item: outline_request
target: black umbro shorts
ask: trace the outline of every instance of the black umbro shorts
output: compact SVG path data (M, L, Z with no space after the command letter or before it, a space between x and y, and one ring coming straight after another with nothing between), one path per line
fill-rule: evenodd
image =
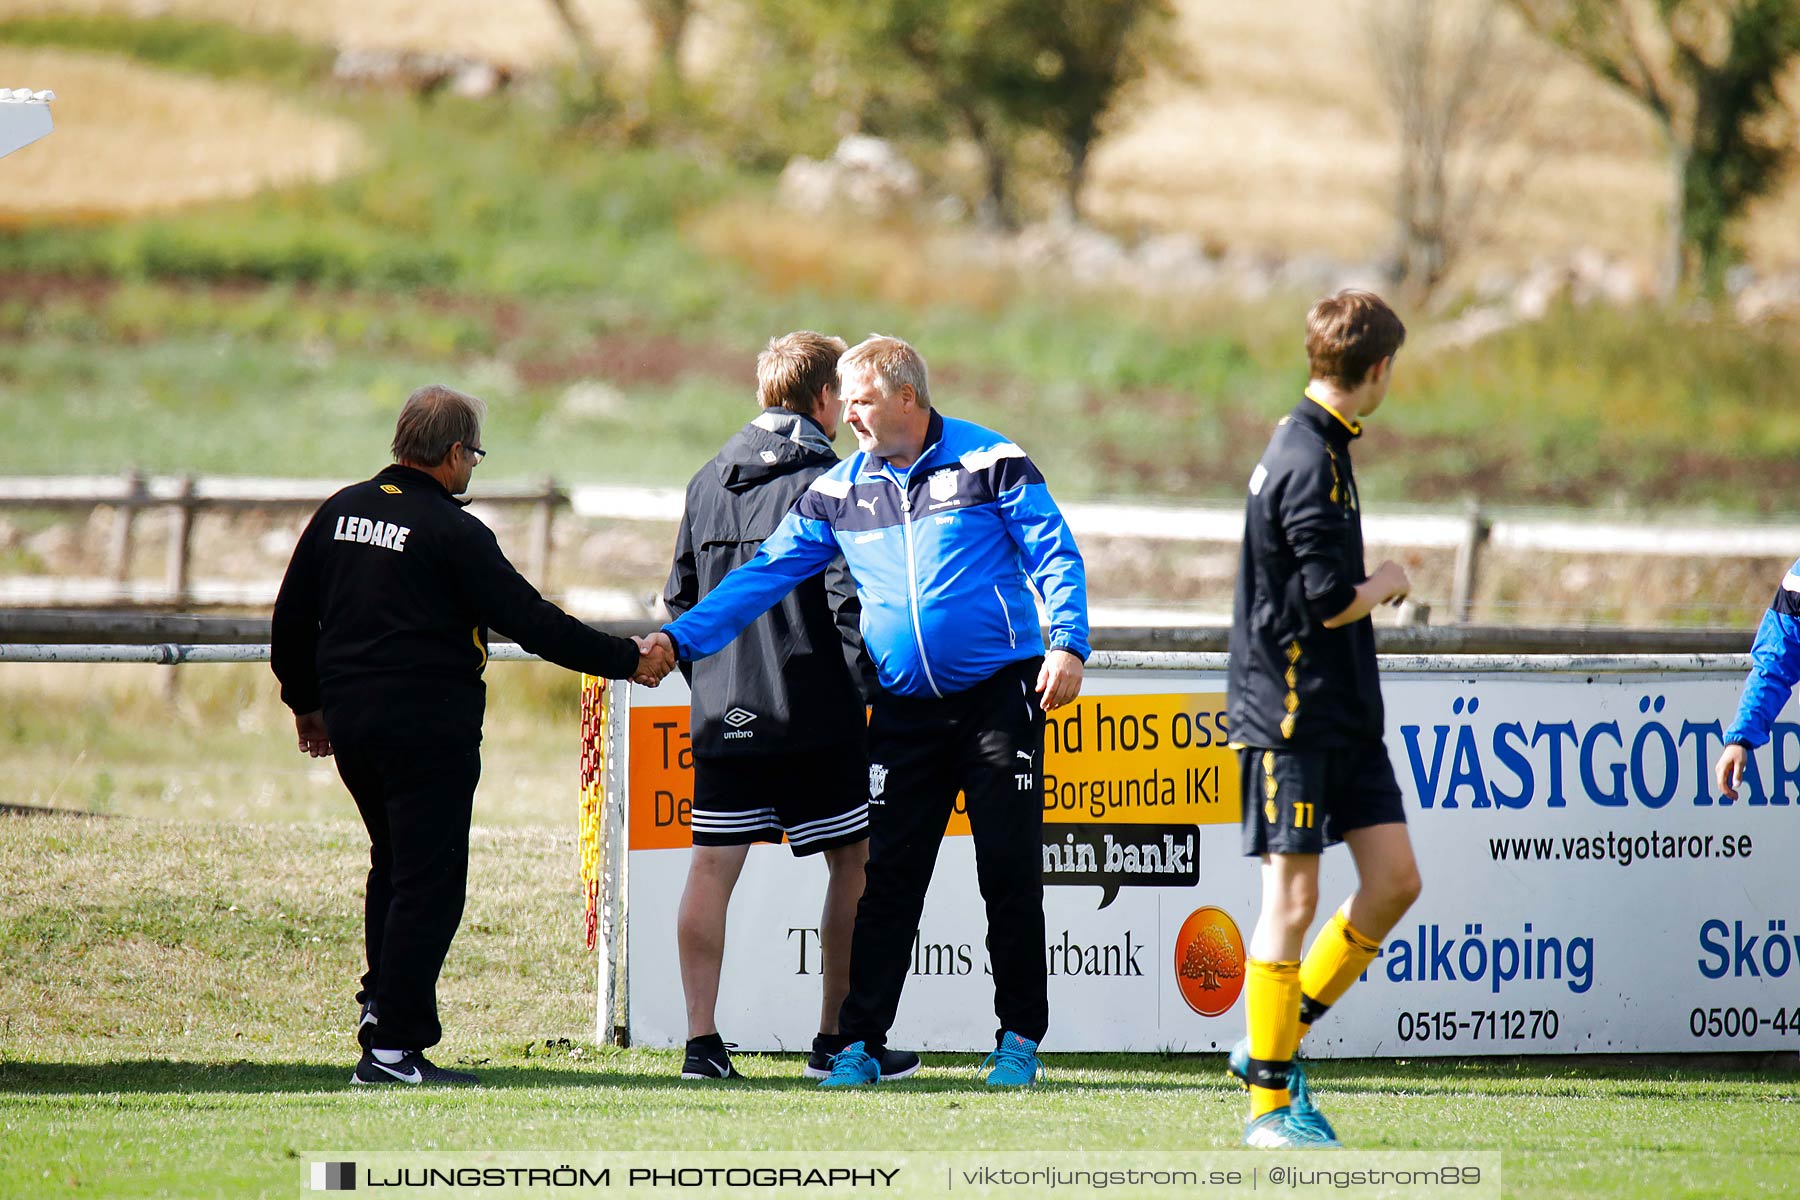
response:
M787 840L795 856L805 856L867 839L868 760L861 744L849 743L801 753L695 759L695 791L691 814L692 842L698 846L730 846Z
M1346 832L1364 827L1405 821L1404 800L1383 741L1314 750L1284 750L1250 747L1239 749L1242 796L1243 853L1258 858L1266 854L1316 854L1341 841Z

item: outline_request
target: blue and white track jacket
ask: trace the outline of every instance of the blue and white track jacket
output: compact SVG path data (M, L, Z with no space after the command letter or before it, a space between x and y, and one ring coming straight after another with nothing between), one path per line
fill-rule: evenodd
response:
M1773 721L1785 705L1800 675L1800 562L1788 572L1761 623L1751 652L1752 667L1744 688L1736 719L1724 736L1725 743L1741 743L1754 749L1769 741Z
M859 592L863 641L885 690L901 696L940 697L964 691L1010 664L1045 653L1028 579L1043 598L1048 614L1051 646L1086 658L1089 652L1085 568L1079 550L1039 471L1019 447L985 428L932 412L922 455L904 472L859 451L816 479L751 560L731 573L694 608L665 627L683 660L702 659L722 649L762 612L841 553Z

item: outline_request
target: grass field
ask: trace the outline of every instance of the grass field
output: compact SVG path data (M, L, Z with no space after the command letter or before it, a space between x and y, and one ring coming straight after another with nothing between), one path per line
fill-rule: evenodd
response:
M990 1095L973 1077L974 1058L938 1055L918 1078L865 1094L825 1095L799 1079L796 1056L741 1055L746 1081L723 1087L681 1085L674 1052L601 1048L591 1042L593 960L581 950L572 823L476 831L469 905L441 987L448 1035L439 1059L481 1070L481 1091L366 1095L347 1087L360 941L357 892L365 842L344 819L296 825L50 817L0 818L0 871L8 881L0 924L0 1195L229 1196L292 1194L298 1156L328 1150L876 1149L899 1150L1209 1150L1235 1147L1243 1108L1216 1055L1050 1055L1048 1084L1031 1095ZM1529 1061L1497 1059L1319 1063L1315 1085L1341 1133L1357 1148L1500 1151L1509 1195L1625 1198L1784 1195L1800 1168L1800 1112L1793 1073L1648 1061Z
M154 666L0 665L0 750L8 765L1 802L151 819L266 824L356 822L356 812L330 764L306 758L295 750L291 715L280 702L267 666L185 666L173 699L166 693L167 669ZM512 829L572 824L579 725L579 677L541 664L496 664L491 674L483 770L474 819L485 827Z
M548 6L455 1L468 27L412 0L333 0L307 5L181 0L154 8L257 27L30 16L121 7L110 0L23 0L0 27L0 64L86 71L84 91L150 118L136 86L284 124L281 147L241 142L194 168L150 130L123 146L90 142L73 92L59 133L28 152L75 179L175 165L142 194L177 201L302 178L326 181L139 217L10 208L0 246L0 472L179 470L331 476L377 467L401 395L435 377L491 399L489 478L679 482L746 414L754 352L771 332L802 326L906 333L930 355L945 408L1018 432L1064 495L1235 496L1254 449L1299 382L1297 297L1173 303L1090 293L917 257L928 230L850 225L802 229L768 210L769 175L712 142L631 147L596 131L554 91L476 104L334 90L325 80L336 30L439 48L452 27L482 30L469 49L529 63L557 53ZM565 672L509 665L495 671L467 912L441 988L449 1034L439 1059L484 1073L479 1092L364 1096L347 1088L366 842L331 767L301 759L264 668L185 668L171 696L157 668L0 667L1 800L96 813L0 819L0 1196L291 1195L299 1156L328 1149L1227 1149L1236 1145L1244 1106L1213 1055L1050 1055L1050 1083L1032 1095L988 1095L965 1058L938 1055L917 1081L844 1097L804 1085L795 1057L744 1055L740 1086L682 1086L673 1053L593 1044L593 960L582 951L574 813L575 688ZM1662 311L1565 311L1464 353L1441 353L1420 321L1396 395L1359 453L1370 499L1714 506L1734 512L1789 511L1800 472L1800 416L1772 403L1800 372L1800 331ZM1321 1063L1315 1085L1354 1147L1499 1151L1515 1196L1784 1196L1800 1173L1800 1091L1789 1063L1482 1060ZM1279 107L1249 120L1261 88L1292 90L1296 72L1269 59L1271 30L1328 55L1343 41L1286 1L1189 17L1219 91L1136 115L1095 165L1100 212L1129 227L1185 195L1175 221L1250 247L1331 250L1300 219L1355 237L1378 229L1374 169L1334 198L1319 192L1319 138L1372 147L1378 136L1366 101L1320 123ZM1626 127L1614 145L1548 177L1606 201L1556 212L1631 239L1653 223L1645 151ZM1758 216L1752 239L1776 256L1792 243L1791 194ZM629 57L643 41L626 0L596 0Z

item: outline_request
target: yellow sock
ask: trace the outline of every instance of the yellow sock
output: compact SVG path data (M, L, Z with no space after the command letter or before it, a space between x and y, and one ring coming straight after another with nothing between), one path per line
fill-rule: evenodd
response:
M1317 934L1300 967L1299 1037L1303 1039L1313 1023L1341 998L1377 955L1380 946L1352 927L1341 908Z
M1299 1040L1298 1017L1301 994L1299 962L1269 962L1250 958L1246 965L1245 995L1253 1082L1257 1075L1256 1062L1287 1063L1293 1059ZM1283 1087L1275 1088L1250 1085L1252 1119L1291 1102L1283 1075Z

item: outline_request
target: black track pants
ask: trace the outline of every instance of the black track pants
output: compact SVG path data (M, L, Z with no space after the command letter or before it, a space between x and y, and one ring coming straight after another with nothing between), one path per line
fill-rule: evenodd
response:
M969 690L940 699L876 696L870 726L870 853L852 941L849 990L839 1020L845 1038L884 1047L909 969L926 893L958 790L965 795L988 926L987 946L995 984L995 1011L1002 1028L1039 1042L1048 1028L1042 877L1042 760L1044 717L1034 690L1041 658L1009 666Z
M462 914L465 900L472 800L481 769L477 743L461 748L333 742L339 773L357 803L372 842L365 908L365 937L368 967L358 1000L374 999L378 1026L363 1030L365 1043L388 1049L424 1049L441 1041L435 985Z

